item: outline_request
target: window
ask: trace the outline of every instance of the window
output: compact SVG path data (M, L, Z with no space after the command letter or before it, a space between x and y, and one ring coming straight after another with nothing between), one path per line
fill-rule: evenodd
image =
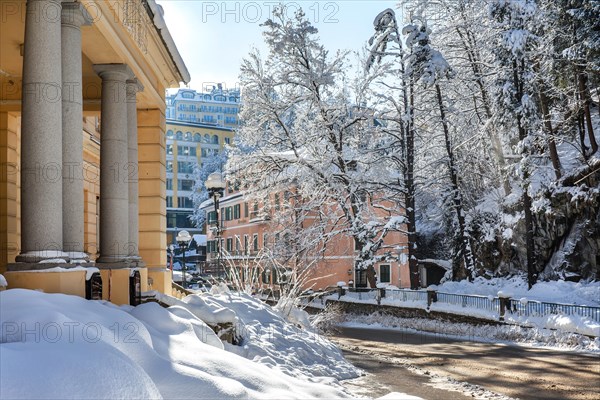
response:
M382 283L389 283L391 282L390 269L390 265L380 265L379 268L379 281Z
M258 204L256 201L253 206L253 210L252 215L253 217L257 217L258 215Z
M235 243L235 247L236 253L240 254L239 253L240 251L240 244L241 246L240 237L236 235L234 237Z
M207 213L207 216L208 224L212 224L216 223L216 215L215 211L211 211Z
M172 155L173 153L173 145L171 144L167 144L166 147L166 154L168 155Z
M189 218L192 214L191 212L169 211L167 214L167 223L169 228L180 228L189 229L194 228L194 224Z
M177 131L176 135L176 139L179 140L183 140L183 133L181 131Z
M212 138L212 143L215 144L219 144L219 139L218 135L213 135Z
M205 143L209 143L210 141L210 135L208 134L204 134L203 140Z
M216 253L217 249L216 248L216 241L212 240L208 240L210 241L207 241L207 253Z
M244 205L244 215L247 219L249 216L249 207L247 202L245 202Z
M168 130L167 133L167 139L173 139L174 135L174 132L172 130Z
M173 207L173 200L172 196L167 196L166 199L166 206L169 207Z
M182 197L178 197L178 207L181 208L193 208L193 202L189 197L185 196L180 196Z
M193 190L194 182L193 180L180 179L179 181L178 179L178 189L184 191L191 191Z
M264 269L262 273L262 283L266 284L270 284L271 279L271 270L269 269Z
M244 251L246 255L248 252L248 245L249 239L248 235L244 235Z
M189 156L194 156L195 158L196 154L196 147L190 147L189 150Z
M233 206L233 219L239 219L240 217L240 206L241 205L237 204Z
M253 237L253 251L258 251L258 234L254 234Z
M167 160L166 165L166 172L173 172L173 161L171 160Z
M167 178L169 179L166 179L166 189L168 190L172 190L173 188L173 180L171 178Z
M193 173L194 165L194 163L190 162L178 161L177 166L178 164L178 173L183 173L188 174Z
M208 156L207 149L205 148L201 148L201 157L205 158L206 157Z
M233 249L233 239L231 238L227 238L226 243L226 251L230 253Z
M195 133L194 136L194 142L201 142L201 135L199 133Z
M188 141L192 141L192 133L190 132L186 132L185 136L185 140Z
M268 245L268 236L265 232L263 235L263 248L266 248Z
M279 211L280 207L280 197L279 193L276 193L274 196L275 210L278 211Z
M226 144L230 144L231 140L229 137L225 137L227 138L224 138L224 140Z
M232 207L230 206L225 209L225 217L226 221L228 221L232 220Z

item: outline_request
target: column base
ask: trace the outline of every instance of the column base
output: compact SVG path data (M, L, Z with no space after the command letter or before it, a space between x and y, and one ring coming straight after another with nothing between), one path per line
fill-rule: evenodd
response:
M100 269L110 269L133 268L144 268L146 265L139 256L132 256L119 257L109 256L105 257L101 256L96 260L95 266Z
M69 263L49 262L17 262L13 263L9 263L7 266L7 272L37 271L46 270L53 268L59 267L65 269L71 269L79 267L83 267L87 268L91 267L95 267L95 263L81 263L73 264Z
M70 259L69 254L61 251L51 250L43 250L41 251L35 251L22 253L18 255L14 260L18 263L29 263L33 264L38 263L43 261L54 260L63 260L69 263Z
M90 255L84 252L67 252L69 259L70 259L70 263L78 262L85 263L89 263L90 261Z

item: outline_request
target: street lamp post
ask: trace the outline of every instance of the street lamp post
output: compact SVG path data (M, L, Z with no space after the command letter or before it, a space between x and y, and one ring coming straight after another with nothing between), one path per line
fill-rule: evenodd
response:
M209 194L213 199L216 221L216 240L218 248L217 277L218 279L220 276L220 271L222 259L221 232L219 209L219 199L224 196L225 183L222 178L222 174L218 172L214 172L209 175L205 185Z
M167 251L170 257L170 264L171 276L171 280L173 280L173 268L175 252L175 246L176 245L172 244L168 246L167 247Z
M187 230L182 230L177 234L176 240L183 252L183 266L182 268L183 280L182 284L183 288L187 288L186 277L186 259L185 255L188 245L192 239L192 238Z

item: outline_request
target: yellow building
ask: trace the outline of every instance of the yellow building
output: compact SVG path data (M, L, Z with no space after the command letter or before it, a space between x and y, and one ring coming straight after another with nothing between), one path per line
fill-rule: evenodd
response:
M129 303L135 286L144 291L150 288L165 292L171 289L170 277L166 269L166 195L165 90L190 80L189 74L166 27L160 7L152 0L27 0L0 1L0 272L7 279L9 289L19 287L85 296L94 271L102 277L102 297L118 304Z
M212 126L201 123L196 123L167 119L166 134L166 168L167 172L166 181L167 227L167 243L174 243L178 231L184 229L193 234L202 234L202 229L196 228L189 217L193 212L193 205L191 197L195 183L194 170L195 165L202 165L203 159L222 151L224 146L233 143L234 132L233 128L222 126Z

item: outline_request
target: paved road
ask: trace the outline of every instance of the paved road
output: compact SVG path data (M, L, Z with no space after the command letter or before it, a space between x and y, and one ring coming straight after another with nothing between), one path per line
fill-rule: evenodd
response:
M373 393L364 393L377 396L391 390L398 391L428 399L450 400L471 398L488 399L503 399L510 398L531 399L600 400L600 356L527 347L454 340L438 336L389 330L379 330L342 327L331 339L342 347L348 359L375 376L366 379L374 380Z

